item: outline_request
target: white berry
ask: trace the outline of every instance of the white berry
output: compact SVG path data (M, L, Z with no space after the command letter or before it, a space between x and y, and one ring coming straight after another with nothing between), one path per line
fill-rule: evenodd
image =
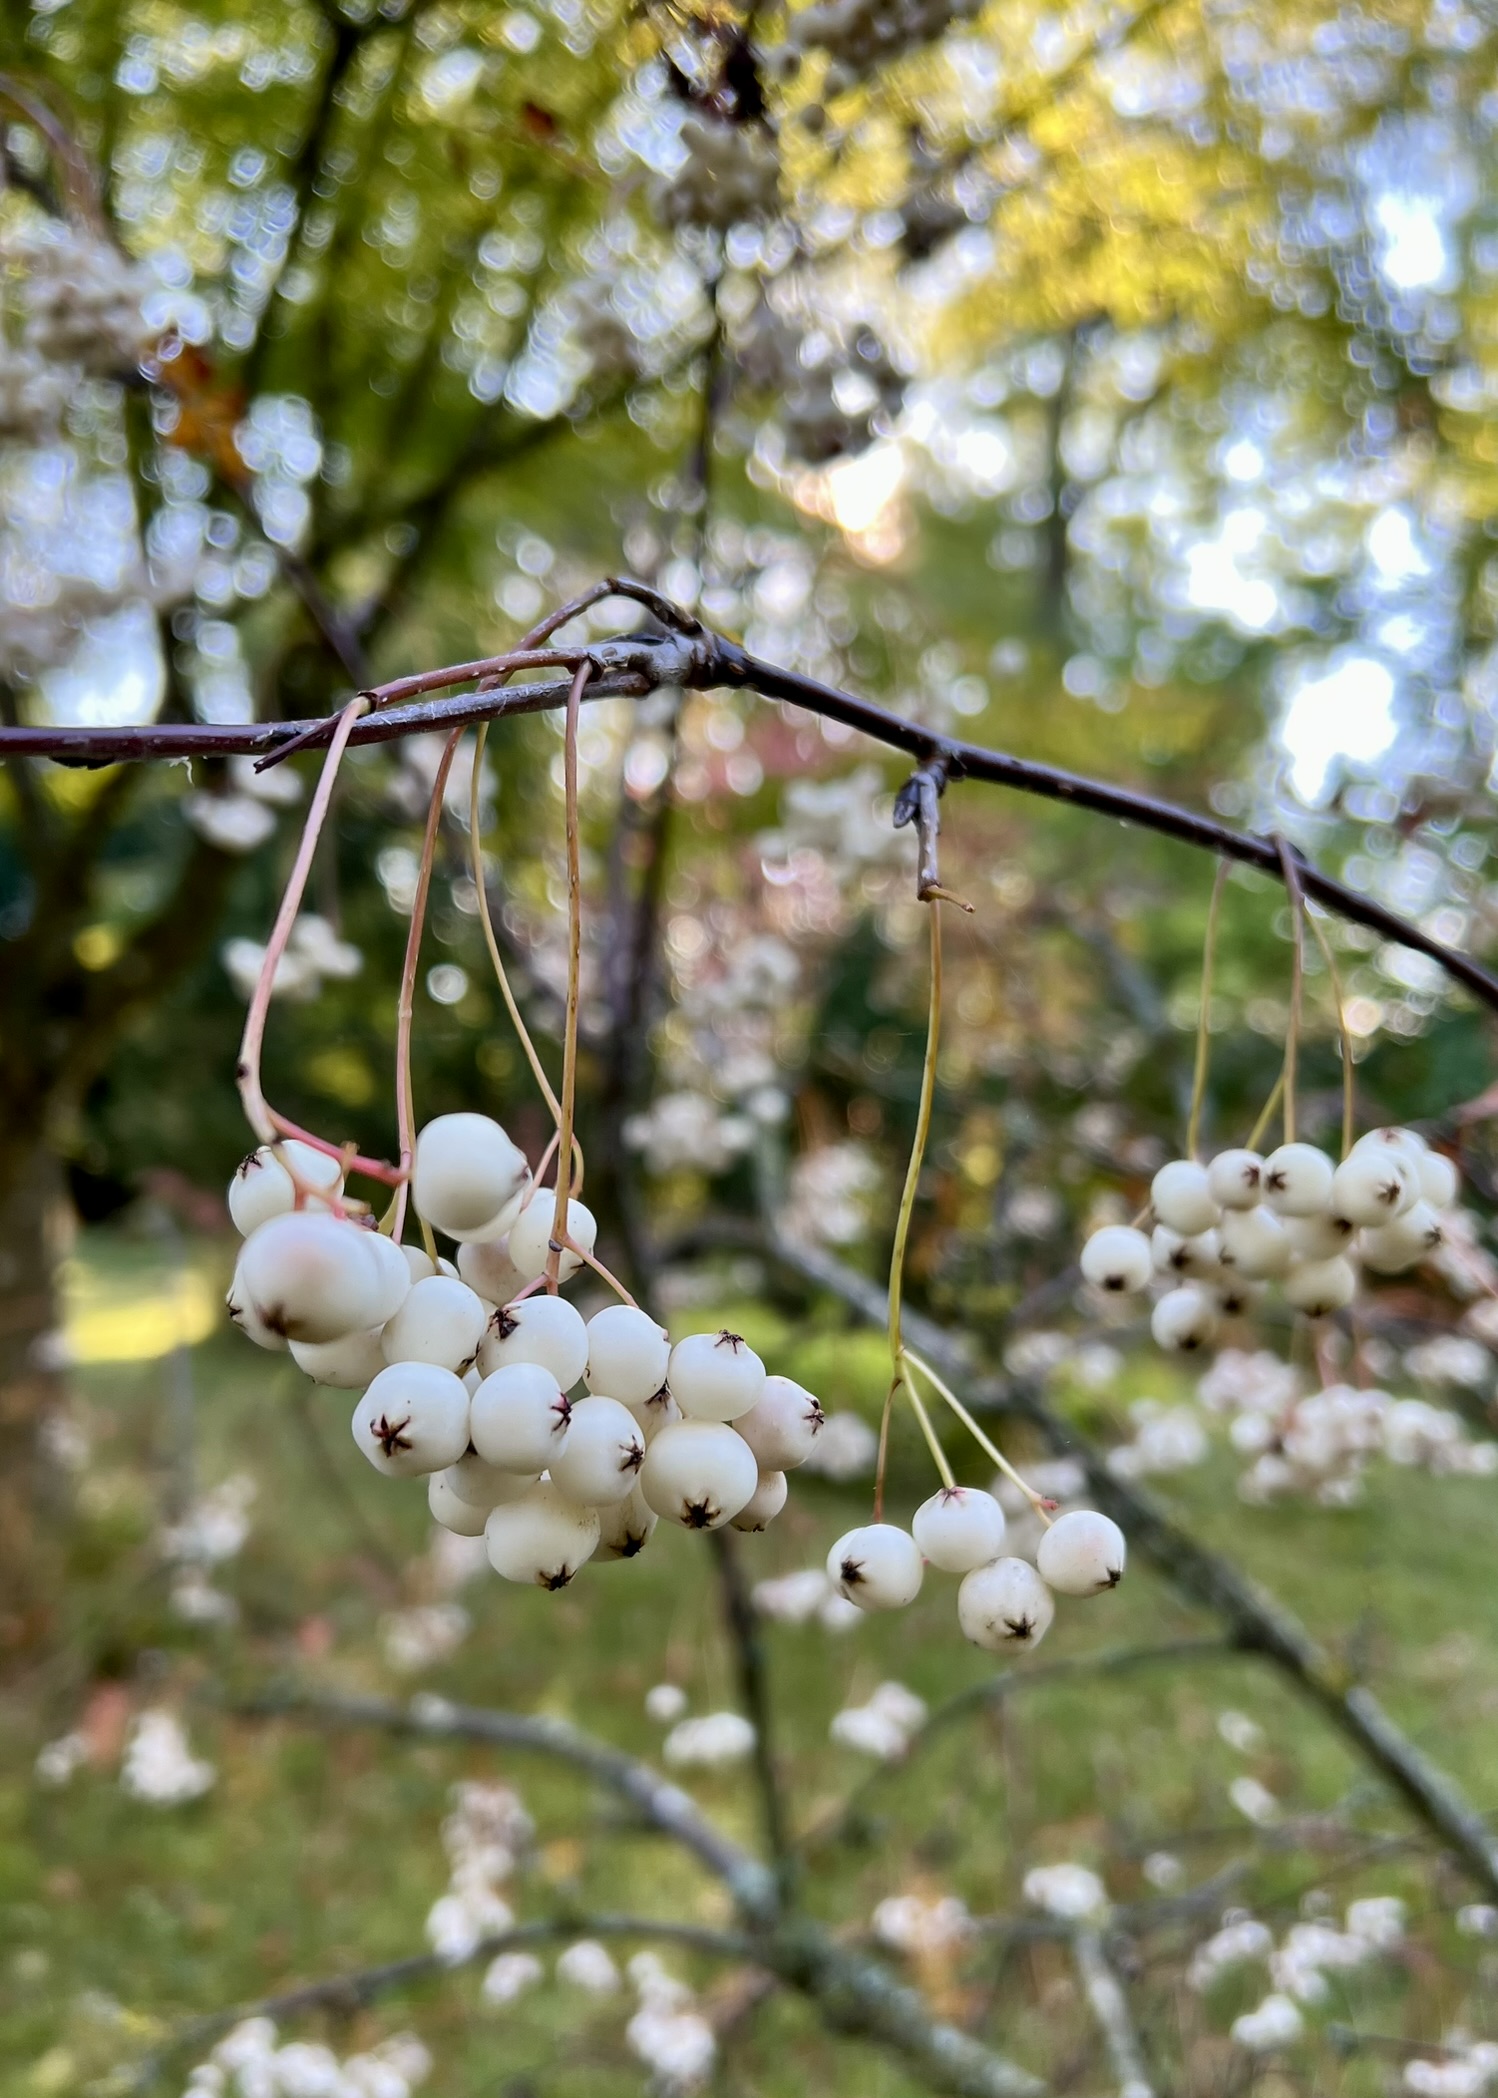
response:
M396 1314L403 1305L412 1285L412 1273L403 1249L378 1230L364 1229L363 1234L365 1246L379 1273L379 1306L373 1323L383 1324Z
M587 1327L574 1305L559 1296L538 1295L510 1307L499 1307L489 1321L479 1349L479 1366L486 1375L513 1362L533 1363L549 1370L562 1390L569 1390L578 1382L587 1358Z
M375 1468L392 1476L420 1476L456 1464L468 1447L470 1399L460 1378L440 1366L417 1362L404 1362L387 1367L372 1381L355 1410L351 1425L355 1443Z
M522 1277L510 1259L507 1234L500 1238L462 1242L457 1249L457 1271L462 1280L487 1302L496 1306L505 1305L525 1287L526 1278Z
M668 1385L684 1416L690 1420L730 1422L751 1410L762 1396L765 1379L764 1363L741 1336L726 1329L687 1336L672 1349L668 1370Z
M479 1113L454 1113L438 1117L424 1127L416 1139L411 1180L412 1198L419 1214L436 1229L457 1239L495 1237L505 1228L500 1216L522 1191L530 1178L527 1160L496 1121Z
M605 1307L587 1322L585 1376L590 1391L613 1397L632 1407L646 1404L666 1384L670 1345L667 1333L645 1311L622 1303Z
M648 1444L639 1479L645 1501L658 1515L692 1529L714 1529L728 1521L745 1506L758 1487L759 1473L752 1451L732 1429L718 1422L684 1419L663 1428Z
M605 1396L590 1396L573 1405L564 1449L550 1462L551 1479L568 1499L593 1507L615 1504L628 1496L637 1480L646 1454L645 1439L632 1413L618 1401Z
M419 1244L403 1243L399 1249L406 1263L410 1281L414 1283L439 1272L438 1264Z
M518 1498L536 1482L539 1474L510 1472L491 1465L471 1450L443 1473L457 1498L487 1513L491 1508Z
M564 1449L572 1407L550 1373L536 1364L512 1364L483 1379L471 1400L470 1431L475 1451L488 1463L510 1472L533 1473L545 1470Z
M740 1511L731 1519L732 1527L744 1533L757 1533L765 1531L783 1509L788 1499L788 1485L784 1472L778 1471L761 1472L756 1490Z
M1419 1195L1419 1177L1402 1151L1394 1146L1353 1152L1337 1169L1333 1177L1330 1204L1331 1212L1357 1226L1375 1227L1389 1223L1413 1206Z
M1155 1174L1151 1188L1151 1203L1158 1222L1187 1237L1203 1232L1218 1222L1219 1206L1211 1193L1206 1168L1191 1160L1177 1159L1166 1164Z
M224 1301L231 1321L253 1344L270 1351L285 1351L288 1345L285 1336L266 1325L254 1309L242 1277L243 1255L242 1251Z
M1365 1133L1354 1146L1354 1152L1361 1154L1393 1151L1403 1156L1413 1172L1418 1173L1420 1158L1427 1149L1426 1140L1413 1130L1396 1126L1385 1126Z
M1207 1290L1194 1283L1170 1291L1155 1304L1151 1317L1151 1331L1158 1345L1173 1352L1193 1352L1210 1343L1216 1333L1218 1318L1216 1303Z
M1117 1293L1136 1291L1146 1287L1152 1272L1151 1244L1142 1232L1129 1226L1112 1225L1092 1233L1083 1246L1080 1261L1083 1278L1095 1287Z
M473 1363L485 1332L487 1313L484 1303L463 1281L436 1274L413 1284L398 1312L385 1325L382 1344L387 1362L415 1361L434 1363L460 1375Z
M1263 1185L1264 1201L1276 1213L1285 1217L1308 1217L1328 1207L1334 1171L1331 1159L1316 1147L1305 1143L1295 1142L1282 1145L1267 1157L1264 1164Z
M1363 1231L1358 1248L1365 1265L1379 1273L1399 1273L1414 1267L1439 1248L1445 1238L1445 1228L1439 1211L1423 1198L1391 1224Z
M762 1472L794 1470L809 1458L825 1423L825 1415L818 1399L789 1377L766 1375L760 1397L751 1409L735 1418L734 1428L752 1449Z
M550 1481L540 1480L518 1499L492 1509L485 1526L485 1542L491 1565L504 1579L555 1590L565 1587L595 1551L601 1534L598 1510L569 1502Z
M1054 1602L1050 1592L1034 1568L1022 1559L1007 1557L968 1573L958 1589L957 1612L960 1629L968 1640L988 1652L1000 1653L1018 1646L1033 1647L1043 1638L1054 1618Z
M1213 1228L1188 1238L1157 1224L1151 1238L1152 1264L1159 1273L1192 1278L1216 1277L1222 1263L1222 1241L1219 1229Z
M663 1386L641 1405L632 1405L629 1409L642 1430L648 1446L663 1429L681 1420L683 1416L667 1386Z
M1223 1261L1236 1275L1249 1279L1274 1279L1284 1274L1289 1267L1292 1248L1286 1225L1272 1210L1261 1205L1248 1209L1225 1211L1219 1233Z
M539 1190L509 1227L508 1246L510 1260L527 1284L545 1274L550 1253L550 1242L555 1213L555 1195L549 1190ZM569 1200L567 1211L567 1232L571 1239L588 1254L596 1243L597 1223L591 1212L578 1200ZM559 1280L567 1280L584 1264L580 1254L564 1250L559 1261Z
M1091 1596L1117 1586L1123 1575L1126 1558L1126 1541L1117 1524L1097 1510L1074 1510L1061 1514L1041 1537L1036 1556L1037 1571L1051 1590L1071 1596Z
M296 1208L296 1190L288 1166L305 1182L327 1197L341 1190L343 1174L340 1160L298 1140L286 1140L274 1147L262 1146L242 1160L229 1185L227 1199L231 1220L244 1238L275 1216L291 1212ZM327 1203L315 1196L308 1199L307 1208L326 1209Z
M382 1272L366 1241L367 1235L356 1226L323 1213L300 1211L278 1215L259 1227L245 1243L238 1270L251 1308L264 1326L290 1340L329 1341L378 1323L384 1287Z
M374 1326L326 1343L291 1342L291 1353L298 1366L317 1383L336 1388L363 1391L387 1364L381 1343L382 1328Z
M992 1495L980 1489L957 1487L941 1489L918 1508L912 1523L913 1536L926 1560L944 1571L965 1574L1000 1557L1006 1525L1003 1509Z
M1443 1154L1427 1149L1420 1156L1418 1171L1418 1185L1421 1198L1437 1210L1449 1209L1456 1203L1460 1184L1458 1169L1453 1161Z
M1283 1228L1289 1247L1298 1260L1321 1261L1347 1253L1354 1244L1356 1227L1348 1217L1328 1211L1309 1216L1286 1219Z
M488 1511L461 1499L452 1487L450 1470L430 1474L428 1488L428 1502L430 1515L440 1526L458 1535L474 1537L483 1535L487 1521Z
M894 1610L911 1604L921 1589L924 1568L921 1552L912 1534L894 1525L879 1522L852 1530L837 1541L829 1553L826 1564L828 1577L841 1595L868 1611Z
M1261 1199L1263 1159L1258 1153L1240 1148L1222 1152L1212 1159L1207 1167L1208 1187L1213 1198L1224 1210L1239 1211L1252 1209Z
M599 1556L615 1560L629 1559L637 1555L645 1546L657 1525L658 1517L645 1500L637 1483L624 1501L597 1510L600 1518Z
M1322 1316L1345 1307L1352 1301L1357 1285L1356 1271L1348 1259L1339 1256L1327 1260L1301 1262L1292 1267L1283 1284L1285 1300L1293 1308L1314 1316Z

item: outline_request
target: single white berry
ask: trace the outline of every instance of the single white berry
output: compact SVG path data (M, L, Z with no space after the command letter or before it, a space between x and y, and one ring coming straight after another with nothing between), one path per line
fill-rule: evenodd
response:
M1440 1212L1427 1200L1422 1199L1393 1223L1363 1231L1359 1241L1359 1252L1366 1265L1377 1273L1400 1273L1416 1266L1439 1248L1445 1237L1445 1227Z
M296 1190L291 1171L319 1193L306 1199L309 1209L326 1209L327 1202L319 1198L340 1192L344 1175L340 1160L298 1140L286 1140L274 1147L262 1146L242 1160L229 1184L227 1199L231 1219L243 1238L250 1236L262 1223L296 1208Z
M1356 1227L1348 1217L1328 1210L1310 1216L1285 1219L1283 1229L1289 1248L1296 1258L1303 1261L1320 1261L1333 1258L1351 1251L1356 1237Z
M590 1391L615 1398L632 1407L645 1404L666 1384L670 1345L666 1331L643 1310L623 1303L605 1307L586 1323L587 1352L584 1373Z
M615 1560L629 1559L637 1555L645 1546L657 1525L658 1517L645 1500L638 1482L624 1501L599 1509L600 1524L599 1557Z
M291 1342L291 1354L298 1365L313 1381L330 1387L363 1391L387 1364L381 1345L382 1328L376 1326L324 1343Z
M792 1379L771 1373L765 1377L760 1397L752 1408L735 1418L734 1427L753 1452L762 1472L794 1470L811 1455L826 1420L819 1400Z
M965 1574L1000 1557L1006 1528L1004 1512L995 1497L980 1489L957 1487L940 1489L918 1508L911 1525L915 1541L928 1562L947 1572Z
M1208 1185L1212 1197L1223 1210L1240 1211L1252 1209L1261 1199L1263 1160L1258 1153L1238 1147L1219 1153L1210 1162L1207 1169Z
M1356 1293L1357 1274L1350 1260L1340 1256L1325 1260L1298 1262L1292 1267L1283 1284L1284 1299L1293 1308L1312 1316L1322 1316L1343 1308L1350 1303Z
M1316 1147L1306 1143L1295 1142L1282 1145L1265 1159L1263 1177L1264 1202L1278 1215L1286 1217L1308 1217L1328 1207L1334 1171L1331 1159Z
M894 1610L911 1604L921 1589L924 1568L921 1552L913 1536L898 1526L880 1522L852 1530L839 1539L827 1556L827 1576L842 1596L868 1611Z
M363 1234L366 1247L380 1275L378 1312L371 1323L384 1324L401 1309L411 1289L413 1277L404 1250L379 1231L366 1229Z
M498 1306L507 1304L527 1283L509 1258L507 1234L494 1240L465 1241L458 1246L456 1266L459 1276L486 1302Z
M505 1579L555 1590L565 1587L597 1548L601 1531L598 1510L569 1502L551 1482L542 1479L518 1499L495 1508L487 1519L484 1535L491 1566Z
M474 1537L483 1535L489 1510L475 1506L459 1497L452 1486L450 1470L430 1474L428 1488L428 1502L430 1515L440 1526L458 1535Z
M417 1361L437 1364L460 1376L473 1363L485 1333L488 1312L482 1300L462 1281L437 1274L412 1284L398 1312L385 1325L382 1344L387 1362Z
M488 1463L504 1470L526 1474L544 1471L563 1450L572 1407L549 1372L533 1364L512 1364L483 1379L471 1400L470 1431L475 1452Z
M1389 1223L1413 1207L1419 1196L1419 1178L1403 1151L1392 1146L1353 1152L1337 1169L1332 1180L1330 1212L1360 1227L1375 1227Z
M1242 1316L1256 1309L1262 1302L1265 1295L1265 1284L1244 1278L1231 1268L1224 1270L1223 1275L1209 1286L1217 1308L1224 1316L1235 1317Z
M533 1363L549 1370L562 1390L569 1390L579 1381L588 1353L587 1327L574 1305L559 1296L536 1295L510 1307L499 1307L490 1318L479 1348L479 1366L486 1375L513 1362Z
M436 1229L456 1239L498 1237L508 1224L499 1220L530 1180L529 1168L523 1155L496 1121L478 1113L456 1113L439 1116L425 1126L416 1139L411 1180L412 1198L419 1214Z
M527 1284L546 1273L555 1211L555 1195L549 1190L538 1190L509 1227L508 1246L510 1259ZM567 1234L585 1253L592 1253L597 1237L596 1219L582 1202L569 1199L567 1211ZM584 1263L579 1253L564 1250L559 1261L559 1280L568 1280Z
M1219 1221L1219 1205L1210 1191L1207 1169L1194 1161L1176 1158L1158 1170L1151 1184L1151 1202L1157 1221L1189 1238L1208 1229Z
M1074 1510L1059 1515L1040 1539L1036 1556L1037 1571L1051 1590L1071 1596L1090 1596L1118 1586L1126 1563L1126 1541L1118 1525L1100 1511Z
M443 1367L421 1362L404 1362L386 1367L371 1383L355 1410L351 1425L355 1443L375 1468L391 1476L418 1476L444 1469L460 1460L468 1446L470 1398L459 1377Z
M715 1529L728 1521L745 1506L758 1487L759 1473L752 1451L732 1429L718 1422L684 1419L665 1427L648 1443L639 1481L646 1503L660 1516L692 1529Z
M1225 1211L1219 1233L1223 1260L1236 1276L1251 1280L1277 1278L1288 1270L1292 1250L1286 1224L1270 1209L1260 1205L1249 1209Z
M1175 1352L1193 1352L1209 1344L1215 1336L1218 1320L1217 1305L1208 1290L1193 1282L1167 1292L1154 1306L1151 1317L1151 1332L1159 1347Z
M242 1250L224 1301L231 1321L253 1344L270 1351L284 1351L288 1345L285 1335L273 1330L262 1321L252 1304L242 1276L243 1254Z
M1458 1170L1454 1162L1443 1154L1427 1149L1420 1156L1418 1172L1418 1185L1421 1198L1438 1211L1454 1207L1458 1197L1460 1182Z
M433 1275L439 1271L438 1265L422 1246L412 1243L402 1243L400 1251L407 1265L409 1279L413 1283Z
M1136 1291L1148 1286L1153 1267L1150 1242L1141 1231L1127 1225L1104 1226L1091 1234L1083 1246L1080 1258L1081 1272L1087 1282L1105 1291L1119 1293Z
M748 1501L731 1520L732 1528L745 1533L757 1533L765 1531L783 1509L788 1499L788 1485L784 1472L776 1470L760 1473L758 1486Z
M1355 1153L1382 1152L1392 1151L1404 1156L1412 1171L1418 1173L1420 1158L1427 1149L1426 1140L1415 1131L1397 1126L1384 1126L1365 1133L1353 1147Z
M667 1386L663 1385L653 1396L642 1404L630 1406L629 1410L641 1428L648 1446L663 1429L681 1420L683 1416Z
M564 1449L550 1462L552 1480L568 1499L594 1507L614 1504L627 1497L637 1481L646 1453L645 1439L632 1413L618 1401L602 1395L590 1396L573 1405Z
M751 1410L762 1396L766 1373L762 1361L741 1336L725 1329L687 1336L671 1350L667 1382L684 1416L690 1420L730 1422Z
M1196 1278L1217 1277L1223 1263L1223 1249L1220 1231L1214 1228L1188 1238L1158 1224L1151 1236L1152 1265L1159 1274Z
M259 1227L245 1243L238 1270L251 1308L264 1326L290 1340L327 1342L379 1322L385 1280L367 1241L368 1235L353 1224L324 1213L301 1211L278 1215Z
M492 1466L471 1450L443 1473L457 1498L486 1513L489 1509L520 1497L540 1476L536 1473L514 1473Z
M968 1573L958 1589L957 1612L960 1629L967 1639L987 1652L1000 1653L1018 1646L1033 1647L1040 1642L1053 1621L1055 1605L1050 1591L1029 1562L1009 1556Z

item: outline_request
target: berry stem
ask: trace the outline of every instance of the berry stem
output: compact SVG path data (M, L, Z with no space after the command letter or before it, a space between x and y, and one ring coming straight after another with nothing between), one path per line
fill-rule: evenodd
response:
M1053 1504L1026 1482L982 1429L972 1415L933 1368L919 1355L907 1348L904 1353L909 1364L927 1380L1002 1473L1023 1493L1037 1514L1049 1527Z
M1304 963L1304 897L1293 851L1284 834L1276 833L1273 840L1279 859L1289 902L1293 951L1290 1006L1284 1059L1283 1122L1284 1140L1287 1145L1296 1142L1296 1078L1303 995Z
M298 849L267 945L244 1025L238 1060L238 1087L247 1120L259 1141L273 1144L279 1136L290 1133L292 1124L283 1129L264 1097L260 1078L263 1042L276 971L301 905L317 844L327 814L342 757L355 724L372 704L366 696L358 695L343 709L332 737L306 819ZM310 1139L338 1156L338 1148Z
M1356 1125L1356 1090L1351 1038L1347 1022L1340 974L1328 936L1318 917L1307 905L1304 913L1326 964L1332 988L1341 1053L1343 1081L1343 1104L1341 1157L1345 1161L1354 1147Z
M574 1253L606 1283L612 1288L624 1304L635 1309L639 1308L637 1301L620 1280L592 1254L569 1236L564 1239L564 1248Z
M1217 932L1221 898L1228 871L1228 862L1219 860L1211 893L1204 943L1201 973L1200 1007L1193 1076L1193 1087L1189 1112L1185 1156L1194 1160L1197 1156L1200 1127L1207 1082L1210 1050L1210 1011Z
M890 1413L895 1395L905 1380L903 1369L905 1354L902 1335L902 1285L907 1241L931 1122L939 1044L942 994L942 961L940 904L935 899L927 903L930 945L928 1025L916 1127L896 1221L888 1286L888 1334L891 1364L891 1377L881 1424L874 1502L875 1520L881 1520Z
M472 874L480 920L490 959L511 1023L555 1125L560 1123L561 1107L514 996L493 926L485 879L481 814L481 770L489 723L479 724L470 793L470 842ZM584 1171L581 1149L574 1138L575 1185L580 1191Z
M402 1241L407 1204L408 1180L414 1153L415 1125L411 1062L411 1040L415 985L422 935L446 784L464 730L460 727L450 734L437 767L428 811L400 986L397 1013L396 1060L396 1101L402 1182L398 1190L392 1234L397 1244ZM430 1257L435 1258L435 1244L423 1219L423 1240Z
M581 960L581 895L578 784L578 731L581 697L593 666L586 660L579 665L569 690L565 720L564 761L565 822L568 886L568 968L554 1214L546 1273L547 1292L557 1292L561 1252L566 1239L574 1133L577 1046Z
M949 1490L956 1489L955 1475L932 1425L925 1405L912 1381L908 1377L904 1381L907 1394L943 1485Z
M1256 1151L1278 1108L1284 1090L1284 1074L1282 1069L1252 1130L1246 1140L1246 1149Z

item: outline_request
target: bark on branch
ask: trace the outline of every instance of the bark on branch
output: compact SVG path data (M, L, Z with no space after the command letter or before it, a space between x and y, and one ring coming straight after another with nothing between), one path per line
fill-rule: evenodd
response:
M669 630L665 635L637 634L551 654L569 670L585 659L594 667L587 697L643 696L663 686L746 689L852 728L950 777L1001 786L1127 822L1284 880L1281 854L1274 840L1232 830L1215 819L1112 784L942 735L847 692L761 660L638 582L608 577L607 591L636 598ZM116 728L0 727L0 757L43 757L84 765L242 753L271 758L292 741L302 748L328 740L338 719L334 716L260 726L147 724ZM492 681L526 665L499 656L371 689L376 709L354 729L353 742L379 742L522 713L553 711L565 706L571 676L497 690ZM1302 892L1348 919L1431 958L1489 1008L1498 1012L1498 977L1404 918L1304 862L1296 861ZM394 695L466 684L480 688L457 697L401 703Z

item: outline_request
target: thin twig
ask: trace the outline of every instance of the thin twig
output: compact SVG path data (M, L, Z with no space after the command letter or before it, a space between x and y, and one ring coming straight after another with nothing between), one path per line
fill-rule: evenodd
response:
M396 1104L402 1178L396 1194L392 1235L398 1245L402 1240L407 1206L408 1184L415 1148L415 1122L411 1059L411 1043L416 975L447 779L463 732L461 728L451 732L436 770L428 811L404 958L397 1007L396 1058ZM435 1258L435 1246L428 1244L427 1252Z
M916 1126L895 1226L889 1271L887 1328L892 1371L881 1421L873 1509L875 1523L882 1521L885 1474L891 1413L894 1399L905 1380L901 1316L904 1267L907 1243L931 1122L939 1047L942 995L942 957L940 911L934 899L927 906L929 929L929 977L927 1033Z
M581 696L591 672L592 665L584 659L573 678L566 709L564 751L565 828L568 889L568 969L564 1030L554 1214L546 1270L548 1291L556 1292L563 1248L569 1237L569 1192L572 1174L575 1121L577 1044L581 967L581 891L578 778L578 727Z
M718 1573L724 1620L735 1662L742 1706L755 1734L754 1761L765 1844L783 1897L790 1891L794 1860L774 1746L773 1723L760 1620L749 1597L735 1535L727 1527L710 1532L710 1543Z
M1284 1140L1287 1145L1296 1142L1296 1087L1299 1040L1302 1014L1304 970L1304 900L1294 853L1287 839L1279 832L1273 838L1289 902L1293 956L1289 1015L1284 1056L1283 1124Z
M1185 1155L1189 1159L1196 1159L1207 1082L1210 1048L1210 1012L1218 922L1222 894L1229 869L1226 861L1219 861L1211 893L1201 969L1200 1007Z
M1341 1157L1345 1160L1352 1150L1356 1133L1356 1087L1350 1030L1347 1023L1345 1003L1340 974L1329 939L1318 917L1307 908L1304 913L1322 954L1331 984L1341 1053L1343 1103Z
M1072 1935L1073 1957L1081 1987L1102 2035L1120 2098L1152 2098L1152 2087L1122 1984L1106 1952L1101 1932L1094 1926L1082 1925Z

